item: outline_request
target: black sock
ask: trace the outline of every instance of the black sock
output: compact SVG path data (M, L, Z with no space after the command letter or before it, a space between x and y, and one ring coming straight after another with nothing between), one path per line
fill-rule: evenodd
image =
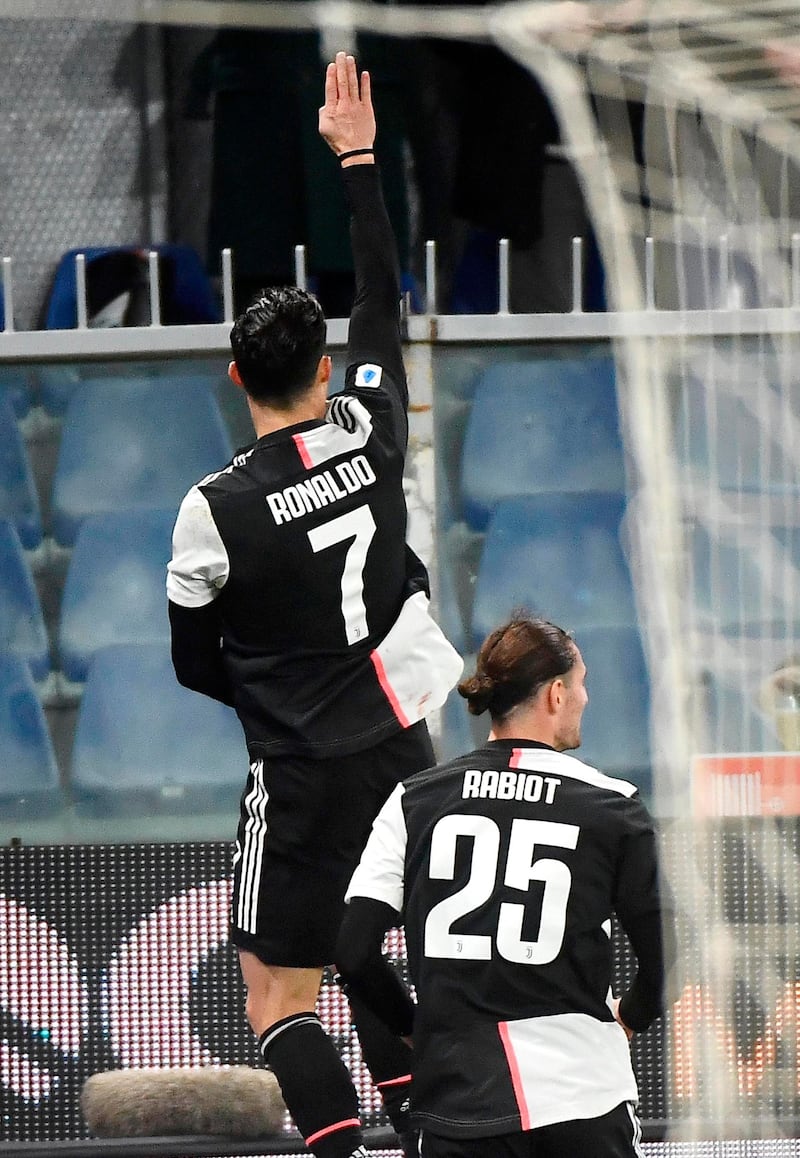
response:
M381 1094L385 1108L393 1127L398 1134L408 1130L409 1097L411 1090L411 1078L413 1051L401 1038L392 1033L368 1008L358 997L347 993L364 1061L376 1086Z
M310 1150L319 1158L349 1158L358 1151L362 1138L357 1095L350 1074L314 1012L291 1015L275 1023L260 1036L259 1045L263 1058L275 1075L290 1113Z

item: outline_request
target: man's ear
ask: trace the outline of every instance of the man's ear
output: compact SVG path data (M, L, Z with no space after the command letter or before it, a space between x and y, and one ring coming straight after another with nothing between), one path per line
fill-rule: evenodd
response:
M232 360L228 366L228 376L233 383L238 387L243 389L244 385L239 372L236 362Z
M332 373L332 359L330 355L324 354L321 358L318 367L318 375L317 380L322 383L327 387L330 381Z
M548 703L548 707L551 713L557 712L560 707L563 698L565 686L563 681L559 676L549 684L547 691Z

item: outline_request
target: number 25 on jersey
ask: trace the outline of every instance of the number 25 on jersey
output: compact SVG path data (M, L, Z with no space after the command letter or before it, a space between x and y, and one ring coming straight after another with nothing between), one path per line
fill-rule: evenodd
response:
M499 954L508 961L521 964L544 965L553 961L561 950L566 924L567 905L572 881L570 869L563 861L547 856L536 857L536 845L568 849L576 849L580 829L577 825L542 820L515 818L512 825L503 878L505 886L527 893L532 880L544 883L538 934L535 940L523 940L522 934L526 902L502 901L499 905L494 940ZM431 840L429 875L431 879L454 880L457 842L459 837L473 839L468 881L459 890L437 903L428 914L425 925L424 954L431 958L491 960L493 936L466 932L452 933L453 924L464 917L467 929L469 915L491 900L496 887L501 838L500 828L494 820L486 816L453 814L441 818L434 827Z

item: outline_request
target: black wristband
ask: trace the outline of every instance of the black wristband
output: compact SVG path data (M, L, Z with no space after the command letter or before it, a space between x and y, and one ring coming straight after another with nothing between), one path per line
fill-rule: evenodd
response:
M337 156L340 162L346 159L357 156L374 154L374 148L361 148L345 152Z

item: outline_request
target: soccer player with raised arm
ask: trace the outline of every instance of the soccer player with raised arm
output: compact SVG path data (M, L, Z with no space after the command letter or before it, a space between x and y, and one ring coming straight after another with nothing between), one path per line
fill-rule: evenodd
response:
M675 954L669 901L660 883L653 823L633 784L604 774L566 752L579 746L581 717L587 701L584 663L576 643L557 626L520 616L489 634L478 655L476 675L458 685L473 715L489 710L492 728L486 746L447 764L416 774L397 787L379 815L349 889L336 960L348 989L372 1007L400 1038L414 1038L412 1118L422 1128L422 1158L567 1158L632 1158L640 1154L637 1086L630 1059L629 1037L664 1012L665 978ZM611 914L617 916L637 956L638 972L631 987L618 1001L611 995ZM404 921L409 964L418 999L416 1007L380 950L385 930Z
M442 703L461 673L461 660L429 615L426 568L407 546L403 473L408 434L408 394L401 347L398 262L373 150L376 129L367 72L359 78L354 58L340 52L327 70L318 130L338 157L349 208L357 290L349 327L345 389L328 401L331 360L325 351L326 323L316 298L295 287L268 289L248 307L233 326L230 378L244 390L258 440L189 491L177 516L167 582L174 666L180 683L234 706L243 725L250 761L235 849L231 928L247 990L247 1016L298 1128L317 1158L347 1158L363 1152L357 1098L349 1073L314 1012L323 968L332 963L347 885L375 816L400 779L434 763L424 716ZM354 1008L364 1056L399 1132L409 1076L409 1049L376 1023L368 1033Z

